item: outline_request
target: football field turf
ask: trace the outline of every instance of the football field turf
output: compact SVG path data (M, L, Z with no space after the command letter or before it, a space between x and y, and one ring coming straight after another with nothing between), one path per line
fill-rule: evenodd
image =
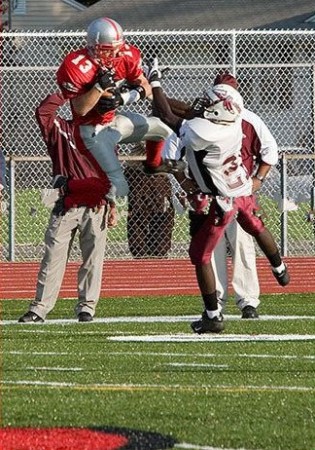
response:
M176 448L198 450L223 449L268 450L315 450L315 295L311 294L261 295L260 320L242 320L231 298L226 313L226 330L220 335L193 335L189 323L200 316L202 309L199 297L182 296L100 299L95 320L91 323L78 323L74 317L74 300L60 300L44 324L18 324L16 319L27 310L28 302L24 300L1 301L1 379L1 412L0 450L105 450L114 449L143 450ZM112 433L126 437L128 443L106 445L93 443L94 435ZM65 435L63 443L54 444L54 429L60 438L60 429L69 430L78 437L83 430L94 431L72 444ZM27 427L28 437L15 448L9 443L11 430L20 432Z

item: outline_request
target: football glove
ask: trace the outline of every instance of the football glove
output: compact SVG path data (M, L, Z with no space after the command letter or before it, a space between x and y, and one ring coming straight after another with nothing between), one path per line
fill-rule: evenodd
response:
M112 96L108 97L100 97L96 105L96 109L99 114L103 114L109 111L115 110L116 109L120 106L124 104L124 103L123 99L119 90L115 90L115 91Z
M158 59L156 56L152 61L148 62L144 68L144 72L148 80L152 87L158 87L160 86L160 82L163 76L163 72L169 69L167 68L162 71L159 68L158 63Z
M113 79L114 73L110 70L105 71L102 69L98 72L95 86L100 90L104 91L109 88L114 90L115 88L115 84L114 77Z
M66 194L68 190L68 179L66 176L59 174L57 175L56 175L53 181L53 189L59 189L59 192L61 196L67 195Z

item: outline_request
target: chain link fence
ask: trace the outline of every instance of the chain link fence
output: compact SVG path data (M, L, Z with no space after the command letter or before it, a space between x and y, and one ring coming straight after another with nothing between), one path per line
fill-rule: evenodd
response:
M313 208L315 166L314 151L315 129L314 101L315 87L315 31L194 31L140 32L125 32L127 40L141 49L144 57L158 56L160 65L170 68L163 83L167 96L190 102L210 85L219 69L228 69L237 76L246 106L262 117L274 135L281 151L280 161L265 183L258 197L265 222L275 235L284 255L314 255L314 227L306 219L307 212ZM42 203L42 196L51 185L51 165L33 113L41 99L57 89L55 73L64 56L72 50L85 45L85 32L32 32L14 33L0 33L1 64L1 144L7 159L7 176L9 188L4 194L2 203L0 260L27 261L40 259L43 251L43 239L50 212ZM109 231L106 258L186 258L189 240L187 215L176 199L176 184L172 177L158 177L154 180L143 175L139 146L121 145L118 151L130 183L130 195L128 199L119 199L118 207L120 219L118 227ZM151 114L150 102L146 101L129 107L145 114ZM80 255L76 242L70 257L76 261Z

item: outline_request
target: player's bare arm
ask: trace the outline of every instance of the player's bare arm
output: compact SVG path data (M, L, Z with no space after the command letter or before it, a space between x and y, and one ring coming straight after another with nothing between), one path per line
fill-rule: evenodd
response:
M108 98L112 97L115 87L115 83L113 79L113 75L110 70L105 72L100 72L95 83L90 90L79 96L75 97L71 100L74 111L80 116L84 116L97 104L101 97Z
M252 179L253 183L253 192L254 192L258 191L261 187L271 168L271 165L267 164L268 163L261 162L258 168L256 173L253 177Z
M113 96L111 88L106 89L102 92L93 86L93 88L81 95L72 99L71 100L72 106L75 112L80 116L85 116L89 111L93 109L96 104L97 104L101 97L110 98Z

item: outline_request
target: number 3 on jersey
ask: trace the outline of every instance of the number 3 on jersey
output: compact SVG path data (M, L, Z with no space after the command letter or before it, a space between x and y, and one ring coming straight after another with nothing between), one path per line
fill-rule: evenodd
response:
M223 171L224 177L228 186L232 190L241 187L244 183L243 179L244 179L244 172L246 173L242 165L241 158L234 155L232 155L225 160L222 167ZM248 174L245 178L248 179Z
M80 55L70 61L77 66L81 72L85 74L86 73L93 68L92 63L90 60L86 59L85 55Z

